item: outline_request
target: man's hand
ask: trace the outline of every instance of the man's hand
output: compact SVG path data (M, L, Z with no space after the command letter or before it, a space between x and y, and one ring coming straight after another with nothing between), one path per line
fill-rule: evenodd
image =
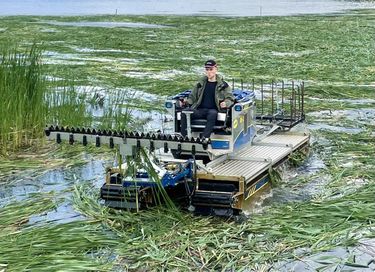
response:
M220 107L223 108L227 108L226 104L223 100L220 104Z
M187 105L187 100L185 97L184 99L180 99L179 101L180 103L180 107L186 107Z

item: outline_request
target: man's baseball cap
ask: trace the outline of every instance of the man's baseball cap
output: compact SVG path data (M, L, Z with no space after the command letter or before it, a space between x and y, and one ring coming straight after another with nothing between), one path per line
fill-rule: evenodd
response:
M204 66L207 67L213 67L217 65L218 64L214 61L216 60L208 60L206 61Z

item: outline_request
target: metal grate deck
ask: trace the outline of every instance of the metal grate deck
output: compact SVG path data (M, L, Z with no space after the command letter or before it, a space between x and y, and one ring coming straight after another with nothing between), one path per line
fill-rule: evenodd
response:
M268 162L249 161L245 161L239 160L231 159L227 160L220 164L211 168L212 172L216 175L227 176L236 176L234 177L242 176L247 180L259 174L270 167L270 163Z
M283 145L292 147L294 151L295 150L299 147L305 143L309 141L309 135L305 135L287 134L273 134L268 136L256 144L257 145Z
M293 151L290 147L269 146L255 145L255 146L251 146L251 148L247 148L243 150L236 154L236 157L251 158L262 158L271 161L273 165L287 156Z
M283 134L273 134L256 143L255 145L251 145L230 156L220 162L213 161L207 165L208 168L212 174L223 176L232 176L236 177L241 176L247 181L251 180L261 174L299 148L309 141L309 135Z

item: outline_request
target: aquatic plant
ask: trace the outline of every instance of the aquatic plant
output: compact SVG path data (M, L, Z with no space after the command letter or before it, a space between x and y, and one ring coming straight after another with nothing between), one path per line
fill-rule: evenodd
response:
M67 126L74 127L78 126L83 127L87 127L91 126L93 117L87 106L87 96L85 93L79 94L75 88L74 81L65 81L62 87L49 91L45 96L45 101L48 111L45 124L52 124L62 126Z
M16 232L3 232L0 236L0 252L1 256L0 263L4 267L9 271L34 270L41 271L49 271L53 270L60 271L109 271L113 265L107 260L111 258L106 251L110 246L117 244L117 242L108 238L103 228L99 225L94 223L80 222L74 222L61 225L51 224L33 228L29 228Z
M0 208L0 229L7 231L16 231L23 226L28 223L29 216L34 214L38 214L55 208L57 203L55 203L53 194L34 194L29 197L31 198L21 202L14 202L4 207Z
M335 110L373 108L374 93L373 88L373 11L353 11L347 14L251 18L228 18L177 16L105 16L53 18L57 20L72 21L83 20L131 21L171 25L166 29L106 29L53 26L58 32L50 33L42 32L44 18L19 17L5 18L0 21L0 26L12 29L1 33L1 37L9 40L22 38L26 43L34 39L43 40L47 49L64 55L59 61L46 63L46 72L58 78L68 78L73 70L80 84L108 86L108 88L131 88L168 95L193 87L203 61L212 56L218 59L221 72L228 78L242 78L251 85L251 78L267 80L286 79L306 79L307 112L326 110L329 119L308 116L310 121L334 125L350 125L361 129L361 133L328 132L323 129L314 131L314 152L327 166L312 175L304 174L302 184L294 180L278 183L279 187L295 192L317 179L327 179L318 192L299 202L278 202L275 198L272 205L243 224L218 219L197 217L182 212L180 218L170 209L157 208L137 213L107 209L98 200L98 190L89 186L75 187L75 208L87 216L87 221L65 225L56 225L52 230L46 226L33 226L33 235L22 236L24 230L7 235L7 239L0 239L0 270L4 265L3 256L10 259L5 263L7 270L37 270L48 269L41 261L50 260L61 264L61 260L70 259L60 270L68 270L70 265L75 268L89 252L97 252L104 247L111 255L110 259L103 258L107 254L93 254L100 262L85 258L82 270L104 270L102 260L119 269L178 270L268 270L278 260L298 259L302 256L337 247L345 247L355 244L361 236L374 237L374 157L374 126L372 118L359 122L359 118L352 120L337 120ZM18 219L28 216L7 210L17 220L7 221L3 225L15 226ZM15 242L20 244L19 249L33 258L17 259ZM66 252L60 247L51 247L52 242L59 245L68 242L71 248ZM10 160L0 170L12 168ZM352 98L371 102L352 103ZM41 247L30 247L30 240ZM37 23L22 27L31 20ZM91 245L87 242L98 237ZM107 235L103 239L103 229Z
M0 124L0 153L5 153L9 150L14 150L25 144L28 145L33 139L41 137L45 123L45 118L47 109L45 104L43 98L47 90L47 83L43 74L41 62L41 50L35 46L30 47L29 49L19 50L16 47L3 45L0 49L0 115L1 119Z
M373 38L371 18L373 11L353 11L343 16L336 14L328 16L320 15L291 16L285 17L222 18L198 16L104 16L70 17L62 18L51 16L51 20L70 22L85 21L98 22L139 22L171 26L167 28L154 29L134 28L98 28L62 26L52 26L56 32L50 33L41 31L47 26L45 17L32 17L35 23L25 28L15 27L30 19L23 17L12 17L0 22L2 28L12 28L14 35L7 32L1 34L6 38L13 41L16 35L27 42L37 39L43 42L50 55L45 56L46 68L50 74L58 78L68 78L72 70L81 84L106 86L123 88L130 87L158 94L173 94L177 91L190 88L194 85L202 64L208 56L218 58L220 72L224 74L226 79L243 78L246 86L254 78L268 80L295 79L308 80L307 85L310 94L327 97L352 95L353 91L349 86L356 84L371 84L373 71L372 59ZM201 33L208 33L212 39L202 39ZM363 91L359 91L364 97L371 95ZM299 39L295 39L297 34L301 35ZM83 34L77 39L77 33Z
M161 179L155 169L154 163L152 161L154 158L152 153L143 148L138 149L134 150L134 155L126 157L126 169L121 169L123 178L130 178L135 181L132 187L125 188L124 195L124 201L126 202L129 196L134 196L134 192L137 192L137 174L141 171L145 171L147 174L149 180L153 182L157 186L151 187L152 198L155 202L151 205L163 205L173 211L177 216L178 211L174 202L170 198L165 189L162 183ZM139 212L139 204L138 193L135 193L135 197L136 211Z
M146 266L150 269L162 268L167 270L172 269L183 270L188 265L190 269L240 270L266 268L275 261L294 257L294 250L301 247L308 249L302 254L308 254L329 249L336 246L345 246L354 245L359 237L372 235L370 230L375 219L373 198L374 186L366 186L339 199L316 201L273 206L264 213L252 216L249 221L239 224L232 221L225 222L221 219L194 216L182 212L178 218L169 210L160 207L136 213L124 211L111 211L100 207L97 201L97 192L86 186L81 186L75 189L75 206L86 215L105 224L117 235L116 239L119 243L116 250L119 260L124 259L126 268L139 269Z

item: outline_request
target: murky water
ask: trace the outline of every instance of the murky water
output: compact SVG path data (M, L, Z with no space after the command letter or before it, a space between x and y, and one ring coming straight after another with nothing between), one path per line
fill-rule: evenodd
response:
M285 165L278 168L278 170L281 175L281 186L266 186L259 192L246 201L244 205L244 214L249 215L256 213L261 213L267 208L278 203L284 203L296 201L304 201L311 198L320 193L321 193L325 186L330 180L328 176L321 175L317 174L322 170L326 168L326 166L320 157L312 153L300 167L296 168ZM292 184L295 177L304 178L304 177L309 178L309 182L298 185Z
M316 119L315 121L308 125L308 128L312 130L324 130L334 132L344 133L351 134L357 134L363 132L364 129L356 126L371 125L375 125L375 109L366 107L360 109L340 110L325 110L317 112L312 112L307 114L307 115ZM360 103L356 99L352 104ZM351 125L345 124L345 122L350 122ZM365 104L362 99L360 104Z
M83 0L79 1L73 0L9 0L5 1L1 1L0 15L83 15L106 14L129 14L133 15L150 14L160 14L192 15L239 16L282 16L294 14L305 14L328 13L337 12L349 9L366 8L374 8L373 3L369 3L357 1L312 0L286 0L282 1L276 0L234 0L230 1L224 0L210 1L188 0L162 0L158 1L144 0L108 0L104 1L92 0Z
M55 209L44 214L36 215L30 217L28 224L42 224L48 222L65 223L77 220L82 220L85 218L79 212L75 211L71 200L72 194L72 186L86 182L90 182L90 184L99 190L100 186L104 183L104 177L105 165L109 163L102 160L93 160L88 156L88 163L84 165L66 169L56 169L35 177L31 177L28 175L17 175L17 179L12 179L12 182L8 182L0 181L0 208L14 201L21 201L26 199L36 193L47 193L52 192L56 195L56 199L64 199Z
M321 271L347 271L370 272L375 271L375 264L374 260L375 256L375 239L361 239L357 247L339 248L305 257L303 256L294 261L282 261L274 267L271 271L304 271L308 272ZM310 251L307 249L298 249L295 255L297 256Z

